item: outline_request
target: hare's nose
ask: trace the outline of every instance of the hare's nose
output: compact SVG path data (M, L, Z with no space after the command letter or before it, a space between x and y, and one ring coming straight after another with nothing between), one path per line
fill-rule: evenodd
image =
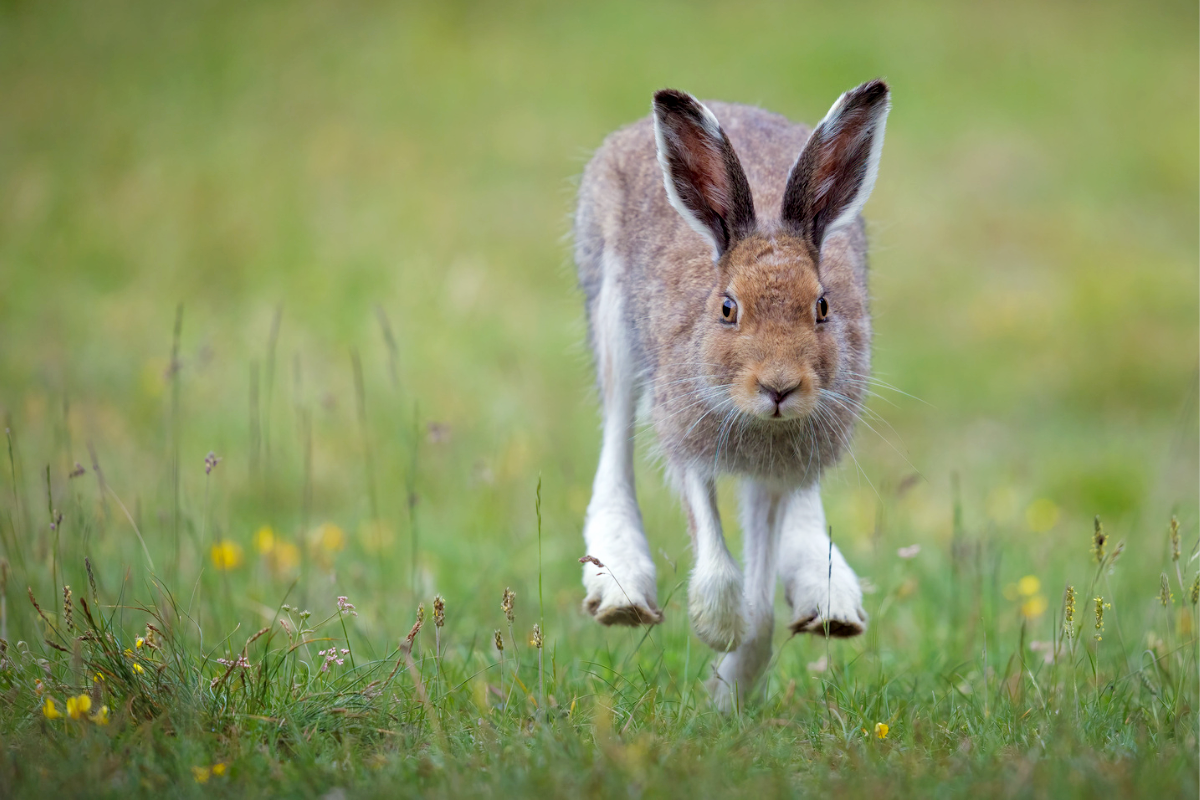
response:
M784 400L788 396L800 386L800 382L787 387L781 388L760 382L759 387L760 392L767 395L778 407Z

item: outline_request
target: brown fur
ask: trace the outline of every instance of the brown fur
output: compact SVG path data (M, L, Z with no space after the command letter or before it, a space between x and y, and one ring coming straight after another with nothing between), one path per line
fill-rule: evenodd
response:
M737 473L793 485L810 483L837 460L850 437L868 373L871 330L867 295L866 242L860 219L813 246L814 224L795 225L782 212L789 174L810 135L810 128L757 108L710 102L752 195L749 229L729 230L729 242L715 265L713 248L670 206L656 154L653 119L643 119L610 135L584 171L575 226L576 260L592 321L605 268L614 269L624 301L629 343L643 389L651 391L653 424L669 461L702 466L709 474ZM752 413L755 402L762 404L761 387L794 388L789 419L765 419ZM700 172L713 173L729 159L701 145ZM721 307L727 293L739 303L739 322L732 326L721 324ZM829 321L817 324L813 308L822 291L830 306ZM793 196L792 210L807 214L810 206ZM846 139L837 146L853 150L862 145ZM844 399L836 400L818 390L834 391Z

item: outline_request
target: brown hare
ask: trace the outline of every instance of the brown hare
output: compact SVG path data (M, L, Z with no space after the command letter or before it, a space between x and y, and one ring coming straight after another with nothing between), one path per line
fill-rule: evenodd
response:
M860 214L876 179L890 99L887 84L876 79L842 95L814 130L758 108L722 103L703 104L680 90L657 91L652 115L610 135L587 166L582 178L575 221L575 257L584 294L603 408L603 444L583 533L591 560L584 564L585 609L603 624L655 624L663 618L656 602L656 575L635 494L632 456L635 416L640 406L653 424L670 479L682 497L695 554L687 599L692 627L705 644L729 654L719 661L710 688L723 709L744 700L770 659L776 574L792 607L791 630L845 637L861 634L867 625L858 578L827 536L818 480L848 445L868 381L871 332L866 284L866 241ZM740 476L745 576L726 548L716 502L715 480L724 473Z

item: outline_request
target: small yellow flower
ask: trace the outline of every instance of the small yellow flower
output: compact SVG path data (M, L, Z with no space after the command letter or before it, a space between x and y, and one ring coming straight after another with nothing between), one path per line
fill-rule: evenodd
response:
M254 546L257 552L264 555L271 552L276 545L276 537L272 528L268 525L264 525L256 531L253 538L254 542Z
M137 637L135 641L135 647L138 649L142 648L145 643L145 639L142 637Z
M213 774L219 776L224 775L226 768L226 764L222 762L213 765L211 769Z
M344 549L346 542L346 536L342 528L332 523L324 523L317 530L317 540L320 547L328 553L333 553L338 552Z
M97 672L94 677L94 682L107 682L105 677L101 672Z
M1027 618L1033 618L1038 617L1044 613L1048 606L1048 602L1044 596L1037 594L1025 600L1020 607L1020 613Z
M66 704L67 714L72 719L78 720L88 716L91 709L92 702L90 696L86 694L81 694L75 697L68 697Z
M1026 597L1030 597L1038 593L1040 589L1040 581L1035 575L1028 575L1021 578L1017 584L1017 589L1019 594Z
M191 769L195 782L200 784L204 784L209 780L211 773L210 767L200 766L192 766Z
M62 718L62 713L57 710L53 699L48 697L44 700L43 709L43 715L48 719L52 720Z
M134 671L140 674L144 673L143 667L139 664L135 662L132 666Z
M109 724L109 716L108 718L109 709L107 705L102 705L97 713L89 717L90 721L97 725L106 726Z
M880 722L875 724L875 733L878 739L884 739L887 737L889 730L889 726L885 723Z
M210 553L213 564L218 570L231 570L237 567L242 563L243 553L241 546L234 542L227 540L222 540L217 544L212 546Z
M300 551L296 545L287 541L277 540L268 558L272 568L276 573L288 573L297 568L300 561Z

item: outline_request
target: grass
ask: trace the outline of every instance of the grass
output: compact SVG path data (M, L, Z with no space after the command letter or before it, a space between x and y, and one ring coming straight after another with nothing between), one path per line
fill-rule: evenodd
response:
M694 4L356 6L195 4L185 8L120 2L0 5L0 414L9 433L0 453L0 639L0 792L6 796L171 794L385 795L807 795L1195 796L1199 788L1196 610L1198 309L1197 16L1194 5L931 4L827 6ZM763 701L727 718L710 711L702 684L714 659L686 627L687 543L679 507L654 472L651 435L639 436L639 492L658 567L666 622L652 630L603 630L579 613L580 528L599 445L596 406L567 243L574 177L606 132L647 112L650 92L665 85L760 105L813 122L844 88L883 74L896 93L880 180L869 206L877 375L898 389L873 400L850 460L823 484L834 539L870 586L868 635L848 643L778 637ZM1074 637L1063 638L1066 587L1075 587ZM738 539L730 485L721 488L731 545ZM517 593L511 626L499 604L506 586ZM1107 538L1102 560L1093 553L1096 514ZM434 623L434 595L444 596L444 626Z

